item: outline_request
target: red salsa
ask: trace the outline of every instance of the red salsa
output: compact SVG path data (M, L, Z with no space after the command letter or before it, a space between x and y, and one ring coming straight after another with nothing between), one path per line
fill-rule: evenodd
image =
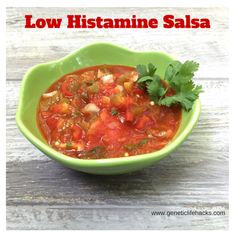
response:
M73 157L83 159L93 159L123 157L147 153L159 150L165 146L174 136L178 129L181 119L181 108L178 104L170 107L156 105L149 98L147 92L139 87L137 83L138 74L135 68L131 67L115 65L101 65L78 70L70 74L66 75L51 85L51 87L41 96L37 114L38 125L47 142L55 149L64 154ZM172 95L174 91L169 89L166 95Z

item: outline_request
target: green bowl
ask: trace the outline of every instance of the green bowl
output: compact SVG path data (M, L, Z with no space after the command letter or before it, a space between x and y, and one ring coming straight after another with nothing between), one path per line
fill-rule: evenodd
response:
M157 65L157 73L163 77L166 67L174 59L167 54L160 52L139 52L133 51L114 45L106 43L97 43L82 48L61 59L47 63L37 65L31 68L24 76L20 92L19 103L16 118L17 125L26 138L40 150L51 158L57 161L67 167L83 172L95 174L120 174L135 171L143 168L155 163L177 148L188 136L199 119L201 108L200 101L196 100L191 111L187 112L183 111L182 120L178 132L169 144L162 149L158 151L146 154L134 156L108 159L96 159L88 160L72 158L64 155L50 147L42 136L37 126L36 117L36 111L40 96L47 90L49 86L63 75L84 67L104 64L123 65L134 66L138 64L146 64L150 62Z

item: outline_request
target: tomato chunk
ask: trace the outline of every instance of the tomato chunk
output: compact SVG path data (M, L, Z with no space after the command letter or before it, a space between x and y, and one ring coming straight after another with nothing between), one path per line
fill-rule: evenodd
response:
M69 78L67 79L61 84L61 88L60 89L64 96L67 97L73 97L74 95L72 91L70 90L72 85L74 86L75 81L76 82L73 78Z
M42 111L41 114L42 118L44 118L44 119L49 117L53 114L51 112L47 111Z
M47 119L46 122L48 126L50 129L51 130L55 129L57 126L59 120L58 117L51 117Z
M130 110L128 109L126 112L125 116L125 120L129 122L132 122L134 119L134 113Z
M79 126L75 125L74 124L71 128L72 132L72 137L74 141L75 141L79 140L82 136L82 130Z
M137 129L142 129L148 125L152 122L150 118L149 117L144 115L145 116L143 116L140 118L138 120L135 126Z
M55 112L53 113L64 114L71 114L72 110L70 109L72 108L69 104L65 103L58 103L60 104L55 104L50 107L50 111Z
M117 65L99 65L97 66L84 68L63 76L50 87L41 97L38 107L37 118L40 129L47 142L55 149L64 154L75 158L84 159L95 159L133 156L139 154L146 154L160 149L166 145L175 135L180 124L181 114L181 108L178 104L170 107L157 105L151 101L146 89L141 89L137 81L139 76L137 71L134 67L130 67ZM169 87L167 94L171 96L175 92ZM163 83L164 87L168 89L168 83Z
M142 95L146 92L144 90L140 88L136 85L133 87L133 93L135 94Z

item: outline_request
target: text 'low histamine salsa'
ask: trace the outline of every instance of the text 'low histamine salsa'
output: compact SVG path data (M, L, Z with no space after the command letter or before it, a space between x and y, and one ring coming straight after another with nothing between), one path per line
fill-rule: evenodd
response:
M92 159L122 157L152 152L163 148L174 136L179 126L181 118L181 105L174 105L170 107L157 105L151 100L145 90L138 86L137 80L138 74L135 67L103 65L81 69L70 74L64 76L53 84L41 97L37 114L38 124L43 135L47 141L53 148L66 155L77 158L86 159ZM169 97L174 91L170 89L166 93Z

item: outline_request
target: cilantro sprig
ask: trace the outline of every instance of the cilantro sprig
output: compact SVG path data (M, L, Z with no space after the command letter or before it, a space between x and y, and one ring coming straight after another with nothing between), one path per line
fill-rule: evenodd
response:
M156 73L157 68L153 64L149 63L148 66L142 65L137 65L136 68L139 74L137 82L141 88L146 89L152 101L159 105L170 106L174 104L179 104L187 111L191 110L194 102L199 96L202 91L202 85L195 85L193 81L194 73L199 69L199 64L193 61L187 61L184 63L177 61L173 61L167 68L163 80L167 83L167 87L164 86L161 78ZM165 96L169 88L173 89L175 92L175 94L171 96Z

